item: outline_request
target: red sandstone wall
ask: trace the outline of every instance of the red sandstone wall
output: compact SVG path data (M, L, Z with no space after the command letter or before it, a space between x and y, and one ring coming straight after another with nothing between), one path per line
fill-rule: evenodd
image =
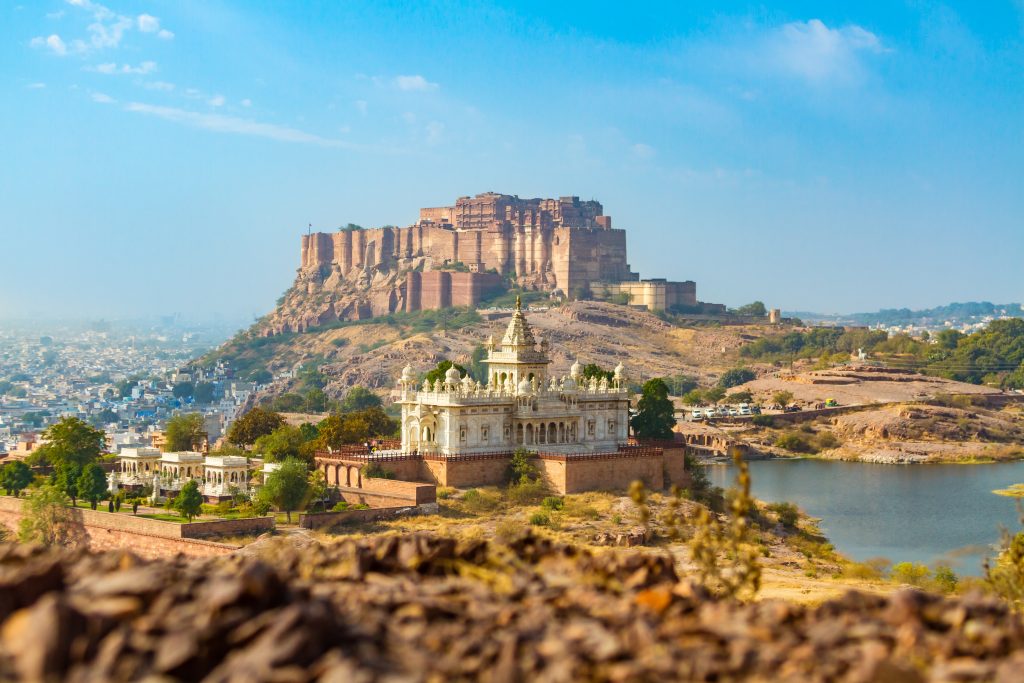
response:
M182 554L193 557L203 557L229 554L237 550L238 546L183 537L184 526L195 526L136 517L126 514L76 509L71 512L80 526L76 536L82 544L94 551L124 549L146 558L167 558ZM16 533L21 517L21 508L24 500L0 495L0 523ZM272 527L274 519L265 517ZM248 523L251 520L228 520Z
M649 489L660 490L664 488L664 456L620 456L589 456L558 458L541 457L546 478L550 478L552 486L561 494L582 492L592 490L626 490L633 481L638 479L644 482ZM560 471L556 464L563 464L564 470ZM564 485L559 486L564 480Z

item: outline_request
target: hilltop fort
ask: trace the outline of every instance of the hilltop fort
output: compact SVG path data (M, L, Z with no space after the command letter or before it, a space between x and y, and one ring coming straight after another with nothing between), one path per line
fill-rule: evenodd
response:
M331 233L317 232L302 236L301 263L295 284L269 319L263 333L299 332L336 320L360 320L387 314L461 306L474 306L511 288L548 292L558 297L615 299L653 309L701 309L693 281L641 280L628 264L625 230L615 228L600 202L567 195L556 199L527 198L490 192L457 199L453 206L421 208L417 222L411 226L364 229L354 225Z

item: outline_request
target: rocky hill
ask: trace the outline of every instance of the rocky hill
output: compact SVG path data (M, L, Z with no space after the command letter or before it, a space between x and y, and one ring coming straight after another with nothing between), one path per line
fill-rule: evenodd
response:
M261 367L277 373L314 362L327 380L326 394L338 399L354 384L387 391L407 363L421 373L447 358L469 366L473 351L491 335L500 337L512 312L497 314L486 320L474 312L449 310L387 316L360 321L339 321L303 332L263 336L261 327L242 333L201 360L204 364L224 359L243 376ZM553 373L565 373L575 359L609 368L622 361L634 380L690 374L711 382L720 372L736 364L738 348L748 340L764 334L765 329L755 326L681 328L645 311L605 302L572 302L556 306L542 306L526 314L537 335L550 341ZM270 388L271 394L287 391L294 382L285 379Z

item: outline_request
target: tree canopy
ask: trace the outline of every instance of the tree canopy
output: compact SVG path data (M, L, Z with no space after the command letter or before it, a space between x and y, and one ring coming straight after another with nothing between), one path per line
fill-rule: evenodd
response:
M203 416L197 413L175 415L169 419L165 428L165 450L169 452L188 451L199 450L206 438Z
M300 427L284 424L269 434L259 437L254 444L254 451L262 455L267 462L278 462L290 457L300 459L312 465L314 450L312 442L316 435L309 439Z
M70 510L67 506L67 498L61 489L51 484L44 484L35 490L25 503L23 509L23 516L19 524L19 540L26 543L36 542L45 545L70 545L74 537L74 524Z
M0 473L0 485L8 495L18 495L33 481L33 475L30 467L25 463L21 461L15 460L4 465Z
M396 432L398 426L396 421L389 418L382 408L377 407L349 413L331 415L318 425L318 446L322 448L338 448L343 445L362 443L370 439L391 436Z
M637 438L658 439L671 439L673 435L673 429L676 423L673 404L669 398L668 387L662 379L655 378L645 382L642 388L642 395L637 405L637 413L632 420L633 433Z
M362 386L353 386L346 394L341 406L341 412L348 412L359 411L382 406L382 402L379 396Z
M259 437L270 434L284 424L284 420L280 414L257 407L255 407L233 422L227 433L227 440L238 445L252 445Z
M33 457L33 461L53 465L56 469L63 463L72 463L79 467L96 460L105 451L105 436L103 431L94 428L87 423L75 417L65 417L45 430L42 435L46 443L39 447Z
M77 497L89 502L93 510L95 510L99 501L107 494L107 483L105 474L100 466L94 463L89 463L83 467L79 476L76 482Z
M296 458L286 458L281 464L279 468L269 474L264 485L260 490L259 495L262 500L285 512L290 523L290 513L301 508L308 498L310 486L307 465Z
M432 384L437 381L444 381L447 370L453 367L458 370L461 376L467 375L467 369L463 366L450 360L443 360L437 364L435 368L426 373L425 379Z
M767 310L765 304L760 301L754 301L754 302L741 306L735 310L735 313L739 315L752 316L763 316L767 315Z
M196 480L192 479L185 483L179 493L175 498L172 504L173 508L177 511L190 522L201 513L203 498Z
M740 385L756 379L756 373L748 368L734 368L723 373L718 382L718 386L725 389Z

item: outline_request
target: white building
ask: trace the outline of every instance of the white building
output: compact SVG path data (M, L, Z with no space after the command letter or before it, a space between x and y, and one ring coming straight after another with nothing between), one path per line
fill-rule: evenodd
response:
M499 345L491 337L487 342L488 383L483 385L450 368L444 380L430 384L426 380L418 390L411 366L405 368L398 383L399 402L402 407L402 452L440 453L446 456L509 452L521 446L534 450L556 453L610 452L627 442L629 397L622 365L615 368L614 379L583 378L579 362L573 365L569 375L560 378L548 375L548 345L546 339L538 345L517 300L515 312Z
M212 498L224 498L231 497L235 492L248 493L249 489L248 459L243 456L207 456L204 461L203 488L203 495Z

